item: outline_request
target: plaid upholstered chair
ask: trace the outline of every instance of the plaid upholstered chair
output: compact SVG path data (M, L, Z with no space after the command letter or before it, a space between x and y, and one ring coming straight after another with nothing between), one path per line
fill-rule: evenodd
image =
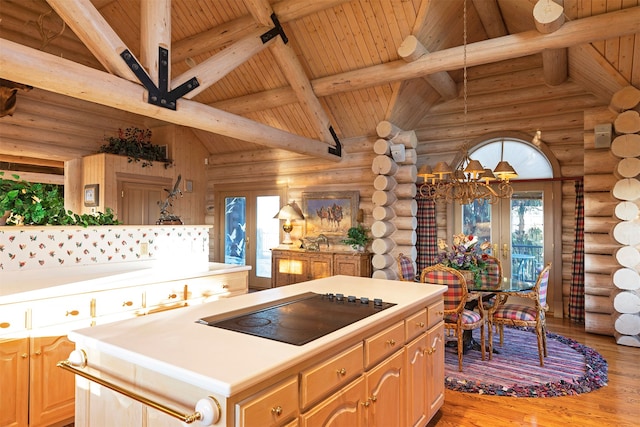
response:
M412 259L402 253L400 253L397 258L398 270L400 277L400 281L416 281L418 278L416 274L414 264Z
M448 289L444 296L444 315L445 329L454 331L457 341L457 350L459 366L459 371L463 371L463 331L480 328L481 342L481 350L482 360L485 360L485 342L484 329L485 319L482 304L478 304L478 312L465 309L465 305L471 297L468 292L465 278L459 271L441 264L438 264L427 267L422 270L420 281L424 283L447 285Z
M500 345L503 346L503 330L502 326L506 325L527 327L531 327L535 328L538 344L540 366L544 366L544 359L547 355L546 332L546 323L545 314L548 308L547 301L547 292L551 263L549 263L540 273L537 279L535 287L530 291L518 293L518 297L531 299L535 303L531 306L520 304L507 304L508 293L502 294L498 294L496 304L489 311L488 317L489 327L489 358L492 359L493 339L493 325L499 326L500 336Z

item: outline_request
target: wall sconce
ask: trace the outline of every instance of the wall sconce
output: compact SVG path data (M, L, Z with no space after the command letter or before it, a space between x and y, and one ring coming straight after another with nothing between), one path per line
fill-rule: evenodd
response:
M299 206L294 201L282 207L279 211L274 217L274 218L286 221L283 225L283 229L285 236L281 244L292 244L291 236L290 234L293 228L291 220L298 220L305 219Z

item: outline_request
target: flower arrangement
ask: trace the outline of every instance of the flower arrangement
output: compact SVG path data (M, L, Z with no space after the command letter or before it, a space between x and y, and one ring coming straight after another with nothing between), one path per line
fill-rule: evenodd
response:
M478 236L468 235L461 233L453 236L452 246L450 246L442 239L438 239L438 247L440 251L436 258L436 262L458 270L467 270L473 273L475 283L479 285L481 280L480 275L487 270L487 252L491 246L490 242L486 241L478 245Z
M164 162L165 168L171 167L173 163L170 159L166 158L165 148L151 143L151 137L152 133L150 129L143 130L135 127L131 127L124 130L118 128L118 135L115 137L110 137L106 138L107 144L101 146L98 152L120 155L127 155L129 163L142 161L142 167L152 166L154 161Z

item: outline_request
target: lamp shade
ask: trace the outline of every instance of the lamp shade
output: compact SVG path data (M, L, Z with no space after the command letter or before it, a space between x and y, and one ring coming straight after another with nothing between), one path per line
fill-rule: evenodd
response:
M291 203L282 207L279 212L273 217L277 219L290 220L297 220L304 219L303 215L297 210L293 207Z
M518 176L513 167L506 161L500 161L494 170L495 175L502 179L510 179L514 178Z

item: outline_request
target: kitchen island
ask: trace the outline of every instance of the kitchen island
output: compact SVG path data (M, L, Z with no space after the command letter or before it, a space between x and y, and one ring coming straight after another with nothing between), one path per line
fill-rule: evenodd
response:
M99 381L76 377L76 426L175 426L184 425L179 419L149 401L179 414L192 414L197 401L209 399L214 409L213 422L200 425L238 426L295 425L425 425L443 403L444 373L442 295L447 288L441 286L346 276L336 276L243 295L233 298L70 332L69 337L86 356L87 367L70 369L84 372ZM393 305L302 345L295 345L199 323L199 319L215 316L224 318L272 306L278 301L294 299L309 292L322 295L330 294L378 299ZM99 384L100 381L114 385L130 397ZM146 404L136 402L137 395L145 397Z

